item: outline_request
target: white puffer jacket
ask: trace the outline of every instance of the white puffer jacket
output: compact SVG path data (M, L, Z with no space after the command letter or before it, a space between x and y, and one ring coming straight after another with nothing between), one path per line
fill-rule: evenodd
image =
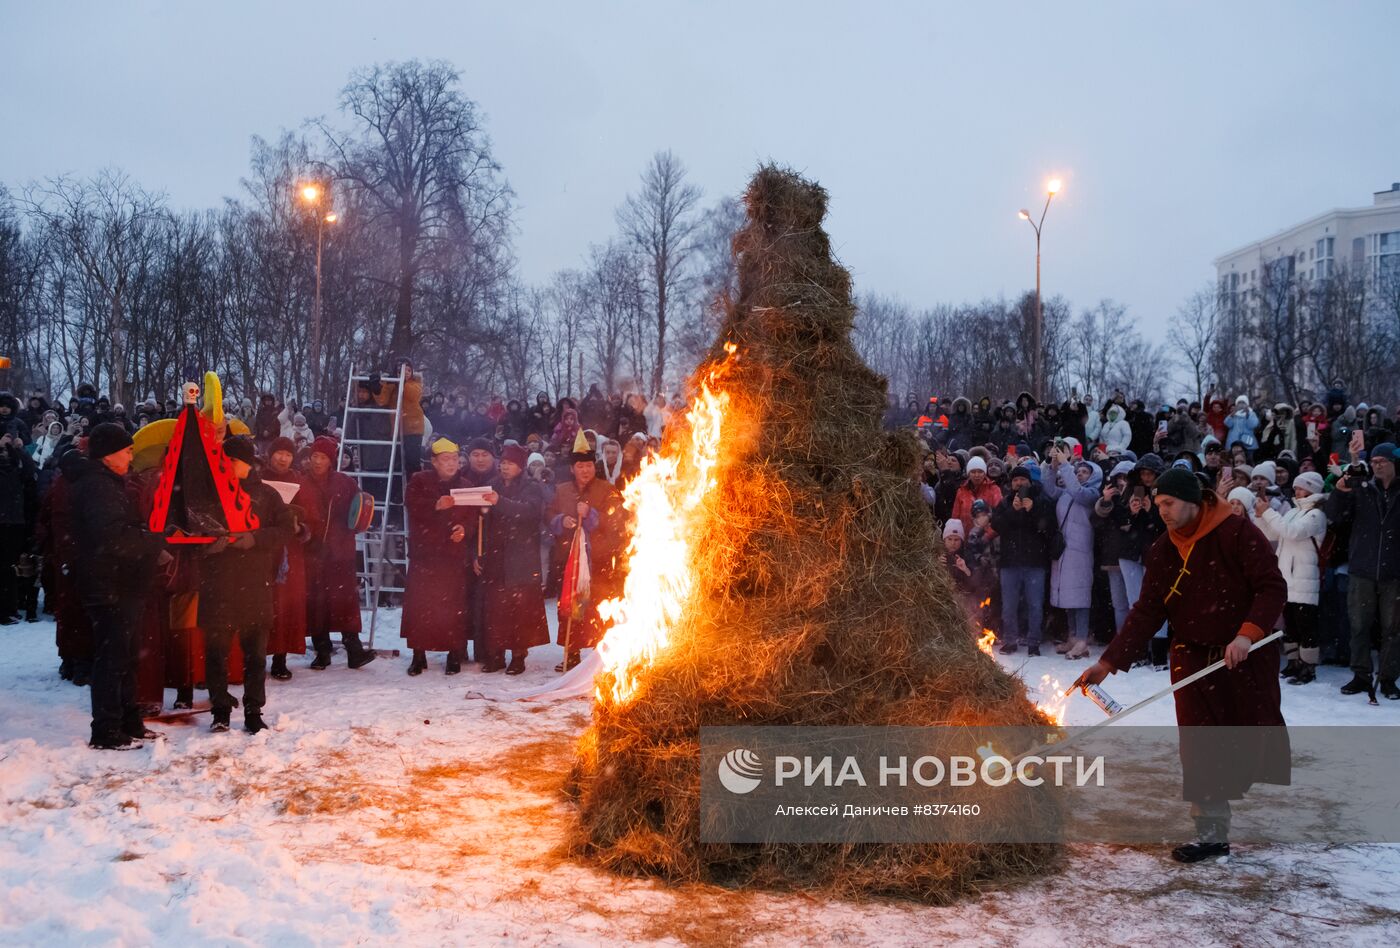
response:
M1277 554L1279 568L1287 583L1289 602L1317 605L1319 601L1321 580L1317 556L1327 530L1327 520L1321 506L1325 498L1323 494L1313 494L1296 501L1297 506L1282 514L1271 508L1255 519L1255 523L1267 538L1278 543Z
M1129 424L1126 420L1124 410L1116 404L1109 408L1106 414L1106 420L1099 434L1099 438L1110 454L1119 453L1128 449L1132 438L1132 432Z

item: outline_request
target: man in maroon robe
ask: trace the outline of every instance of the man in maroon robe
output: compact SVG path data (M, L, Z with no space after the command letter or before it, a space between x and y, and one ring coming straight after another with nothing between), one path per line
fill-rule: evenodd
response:
M356 573L356 551L355 536L348 523L349 508L359 489L352 478L334 469L339 446L335 440L322 435L313 442L307 462L308 474L298 495L311 535L306 547L307 598L307 628L317 655L309 667L317 671L329 667L332 653L331 633L338 630L347 653L347 665L353 669L366 665L378 656L364 647L359 638L361 623L359 594Z
M432 444L430 470L416 472L408 482L405 498L411 555L406 584L401 632L414 654L407 673L415 677L427 668L427 651L446 651L446 675L459 674L465 656L470 623L468 605L468 557L465 541L470 530L474 533L479 508L455 505L451 490L466 485L460 476L460 454L457 444L441 437Z
M1129 669L1165 621L1170 624L1170 675L1174 683L1224 658L1227 666L1175 693L1183 774L1183 798L1191 803L1199 838L1172 851L1177 862L1193 862L1229 853L1230 799L1240 799L1252 783L1289 784L1291 757L1280 705L1279 676L1280 648L1275 642L1251 652L1251 646L1265 637L1282 613L1288 592L1269 541L1246 519L1234 515L1215 493L1203 492L1199 480L1187 470L1173 468L1158 479L1154 492L1156 506L1168 530L1147 550L1142 594L1117 635L1098 661L1081 675L1074 685L1097 684L1110 674ZM1258 731L1233 731L1221 739L1241 742L1226 768L1219 767L1221 744L1201 726L1258 727Z

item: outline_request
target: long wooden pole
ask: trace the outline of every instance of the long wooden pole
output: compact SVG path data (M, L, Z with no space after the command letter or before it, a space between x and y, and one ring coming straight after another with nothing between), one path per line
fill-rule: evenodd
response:
M1061 749L1080 740L1090 734L1107 727L1210 674L1226 665L1226 660L1222 659L1214 663L1127 708L1099 723L1075 732L1065 739L1040 746L1017 756L1010 762L1014 764L1028 756L1035 755L1050 749ZM1282 637L1284 630L1279 630L1252 645L1248 651L1252 652ZM1071 687L1065 694L1069 694L1075 689Z

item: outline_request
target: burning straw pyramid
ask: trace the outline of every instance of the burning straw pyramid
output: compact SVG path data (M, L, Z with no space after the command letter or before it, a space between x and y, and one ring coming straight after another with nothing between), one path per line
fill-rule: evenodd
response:
M999 844L720 845L699 841L699 728L703 725L1026 725L1046 723L1019 683L978 650L974 631L936 557L939 542L911 475L920 461L913 436L881 433L886 382L863 363L850 341L854 310L849 273L834 260L823 224L826 191L789 171L765 166L746 192L748 224L734 239L741 285L715 349L695 378L725 396L722 443L702 497L684 521L688 584L661 641L613 660L598 679L599 697L568 786L580 809L574 848L613 869L674 879L902 896L944 902L982 882L1043 872L1057 857L1052 846ZM668 444L668 456L697 456L695 425Z

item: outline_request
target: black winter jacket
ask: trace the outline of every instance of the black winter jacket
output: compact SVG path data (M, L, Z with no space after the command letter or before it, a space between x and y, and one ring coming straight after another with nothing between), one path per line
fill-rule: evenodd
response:
M140 510L134 486L101 463L86 459L72 466L73 529L76 542L75 572L81 599L85 605L113 605L146 595L148 583L141 577L149 577L164 546L163 538L149 531ZM65 478L71 468L64 466Z
M1329 523L1351 526L1351 533L1348 548L1349 572L1351 576L1374 580L1400 580L1400 477L1392 482L1389 490L1383 492L1374 480L1349 491L1335 490L1328 495L1325 510Z

